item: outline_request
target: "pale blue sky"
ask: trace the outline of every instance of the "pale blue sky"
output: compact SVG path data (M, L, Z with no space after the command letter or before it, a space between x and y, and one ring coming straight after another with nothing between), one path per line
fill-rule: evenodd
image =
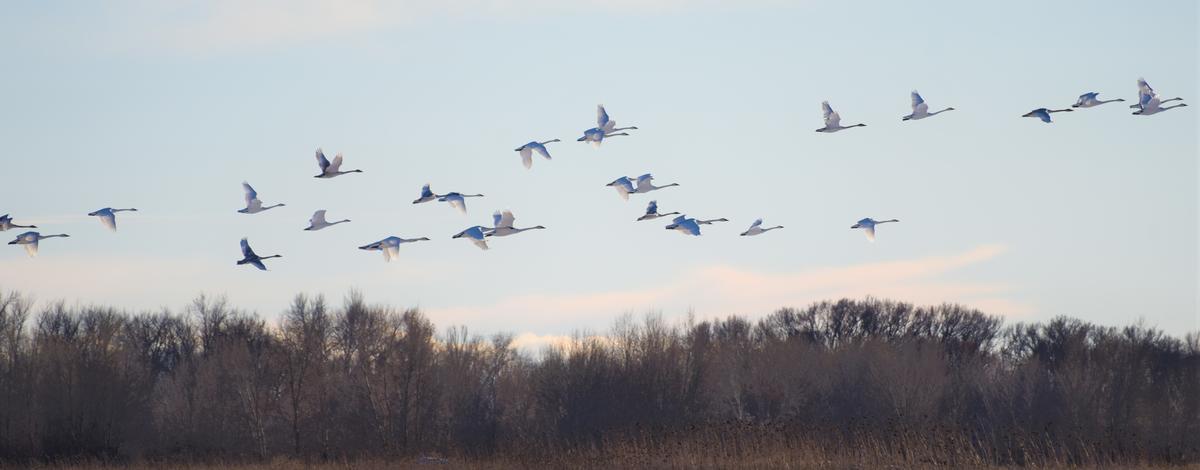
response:
M438 325L467 324L479 333L498 331L550 335L607 327L622 312L759 316L779 307L839 296L877 295L922 303L959 302L1025 321L1066 314L1110 325L1142 319L1173 332L1197 329L1198 157L1196 106L1142 118L1119 103L1057 116L1051 126L1019 116L1035 107L1068 107L1083 91L1134 100L1139 75L1164 95L1197 98L1197 4L1189 1L1140 2L742 2L616 2L304 2L12 2L0 20L0 55L5 59L0 138L10 155L0 193L0 212L73 238L48 240L35 260L15 246L1 251L0 287L30 292L40 299L119 304L134 309L177 308L203 290L273 318L296 292L323 293L335 300L356 287L371 301L423 308ZM652 194L663 210L733 219L695 239L663 230L663 222L634 223L651 197L635 195L625 203L605 184L618 176L646 173L683 186ZM450 236L504 208L515 211L518 226L542 224L550 229L497 240L487 253ZM574 141L594 120L595 104L604 103L615 120L642 128L597 150ZM425 181L437 191L483 192L464 217L443 204L410 205ZM317 181L312 153L318 145L367 173ZM390 235L435 239L403 248L396 263L354 248ZM512 149L531 139L554 139L553 159L525 170ZM281 253L268 273L234 265L242 235L262 254ZM901 122L915 87L934 108L954 106L958 111L919 122ZM821 135L820 101L829 100L847 122L867 122L868 128ZM253 183L264 201L288 206L257 215L240 215L242 179ZM142 209L119 217L120 232L109 233L85 213L106 206ZM881 228L875 245L847 227L865 216L903 220ZM316 233L301 232L313 210L354 221ZM788 228L755 238L737 237L757 216Z

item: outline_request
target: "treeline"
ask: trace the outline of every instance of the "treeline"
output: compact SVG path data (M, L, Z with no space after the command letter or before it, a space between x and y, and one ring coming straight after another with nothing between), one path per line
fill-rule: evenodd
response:
M312 460L397 459L428 455L528 463L562 462L565 455L602 461L618 453L652 459L675 453L713 452L734 459L769 453L869 453L902 462L942 464L1039 464L1187 463L1200 461L1200 334L1174 337L1145 326L1103 327L1064 317L1037 324L1003 325L1000 318L953 305L928 308L871 299L817 303L805 309L782 309L756 322L740 318L671 324L656 316L618 321L612 330L528 355L512 348L511 336L477 337L458 327L439 332L420 312L370 305L354 293L338 308L320 298L298 296L275 325L238 310L222 299L200 297L182 312L130 314L111 308L47 304L38 308L17 293L0 293L0 464L87 459L110 461L259 461L282 457Z

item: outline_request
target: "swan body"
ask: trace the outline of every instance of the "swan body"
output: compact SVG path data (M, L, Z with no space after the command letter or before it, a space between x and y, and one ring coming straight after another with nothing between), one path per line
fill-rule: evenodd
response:
M614 188L623 200L628 200L628 195L637 191L636 190L630 177L623 176L606 185L606 186Z
M545 229L545 227L540 225L531 227L519 228L514 228L515 217L511 211L507 210L503 211L498 211L493 214L493 228L484 235L488 237L494 236L501 237L515 234L530 230Z
M861 123L848 126L842 126L840 123L840 115L834 111L827 101L823 101L821 106L823 113L825 125L823 128L816 129L816 132L832 133L846 129L857 127L865 127L866 125Z
M729 220L725 218L717 218L715 219L710 219L704 220L696 219L696 223L702 225L711 225L715 222L728 222Z
M310 219L310 225L303 230L310 231L314 231L323 229L337 224L350 222L350 219L345 219L333 222L328 222L325 217L327 211L323 209L315 211L313 215Z
M126 211L137 211L136 208L117 209L109 208L104 208L87 214L91 216L99 217L101 223L111 231L115 231L117 230L115 213Z
M411 202L414 204L418 204L437 200L443 196L436 194L432 192L430 188L430 184L425 184L422 188L419 198Z
M652 199L647 206L645 214L637 219L636 221L651 220L672 215L679 215L679 212L658 213L657 201Z
M560 142L559 138L541 142L533 141L523 145L514 150L521 156L523 165L526 169L530 169L532 165L532 155L535 151L547 160L551 160L551 156L545 146L545 144L556 142Z
M780 229L784 226L762 227L763 220L761 218L755 220L749 228L744 232L739 235L742 236L756 236L771 230Z
M901 118L903 121L914 120L918 120L937 115L947 111L956 110L952 107L948 107L938 111L930 113L928 104L923 99L917 91L914 89L911 93L912 109L912 113Z
M264 206L262 202L258 197L257 193L248 183L243 182L244 195L246 204L246 208L236 211L240 213L254 214L278 207L286 205L281 203L269 206Z
M679 186L679 183L673 183L661 186L655 186L652 182L654 178L649 172L638 177L636 181L636 188L630 193L636 193L640 194L658 190L670 187Z
M263 260L274 258L281 258L282 256L277 254L263 257L255 254L248 243L248 238L241 238L240 245L243 256L242 260L237 261L237 265L251 264L261 270L267 270L266 266L264 265Z
M1097 92L1089 92L1079 96L1075 104L1072 105L1072 108L1089 108L1112 102L1121 102L1125 101L1124 99L1100 100Z
M1050 114L1061 112L1072 112L1073 110L1069 108L1057 110L1052 110L1045 108L1039 108L1022 115L1022 117L1032 117L1037 118L1046 123L1052 123Z
M343 162L343 155L339 152L335 157L332 163L326 158L321 148L316 149L316 157L321 173L313 177L318 178L322 178L326 179L350 173L360 173L363 171L358 169L343 171L340 168Z
M439 197L437 201L446 202L451 206L465 214L467 210L465 200L465 198L472 197L483 197L482 194L467 195L456 192L451 192Z
M486 228L481 226L472 226L460 232L451 238L465 238L469 240L478 247L483 250L488 250L489 248L485 239L485 232Z
M14 224L9 214L4 215L0 216L0 231L6 231L15 228L37 228L37 225L22 225Z
M22 245L30 257L36 257L38 253L39 241L43 239L58 237L70 237L66 234L43 235L35 231L28 231L19 235L12 241L7 244L12 245Z
M701 235L699 224L695 219L686 217L686 215L681 215L674 218L671 224L665 226L665 229L671 230L675 230L688 235L698 236Z
M874 242L875 240L875 226L879 224L897 222L900 220L896 219L877 221L871 218L865 218L860 220L849 228L854 229L863 229L869 241Z
M429 241L429 238L424 237L408 239L392 236L373 243L359 247L360 250L373 251L381 251L383 255L385 262L389 262L398 257L398 247L404 243L411 243L419 241Z
M583 136L577 139L577 141L584 142L590 142L593 146L598 147L603 140L608 137L630 135L624 132L619 133L616 131L631 130L639 129L635 126L616 128L616 120L611 120L603 105L597 105L597 127L591 128L584 131Z

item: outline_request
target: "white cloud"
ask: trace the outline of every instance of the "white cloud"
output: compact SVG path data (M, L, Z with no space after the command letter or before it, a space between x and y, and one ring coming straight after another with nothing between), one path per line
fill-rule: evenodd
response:
M487 18L494 21L583 12L632 15L665 13L693 8L745 4L710 0L581 0L567 2L555 0L464 0L448 1L426 0L208 0L172 1L129 0L102 3L108 14L101 16L110 23L102 26L110 47L119 50L180 52L201 54L255 51L409 25L424 21L448 18ZM755 4L783 3L759 0ZM90 42L97 39L88 35L85 39Z
M996 282L965 282L945 279L945 274L991 260L1003 253L1005 248L998 245L983 245L959 254L848 266L812 268L791 272L765 272L732 266L717 265L691 271L673 281L657 287L570 293L543 293L514 295L488 301L483 304L435 306L425 309L440 322L471 324L487 318L507 318L520 319L522 329L562 323L586 325L596 318L610 319L619 314L659 310L680 314L689 311L701 318L738 314L759 316L787 306L803 306L811 302L845 297L860 298L868 295L911 302L921 305L933 305L949 302L961 303L994 314L1009 316L1024 316L1034 312L1032 307L1011 297L1012 286Z

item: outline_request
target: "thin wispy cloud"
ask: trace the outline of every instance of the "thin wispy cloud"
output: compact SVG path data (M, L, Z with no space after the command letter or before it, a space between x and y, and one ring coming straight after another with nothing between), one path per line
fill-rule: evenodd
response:
M484 18L491 20L511 20L539 16L586 13L639 15L675 12L687 8L722 6L721 1L651 0L588 0L565 2L546 0L383 1L379 0L260 0L246 1L224 0L165 2L130 0L104 3L108 20L122 24L120 28L108 28L112 49L146 52L179 52L199 54L260 51L391 28L403 27L439 19ZM759 0L757 4L778 3Z
M610 319L619 314L662 310L669 314L693 313L702 318L732 314L763 315L781 307L806 305L811 302L834 298L876 296L929 305L951 302L960 303L992 313L1009 316L1023 316L1034 312L1034 307L1011 297L1015 287L1001 282L962 282L950 277L956 271L990 261L1004 254L1007 249L1000 245L982 245L960 253L904 260L845 266L818 267L786 272L770 272L729 265L714 265L690 271L658 287L593 291L589 292L520 294L493 300L484 305L432 307L430 316L454 323L471 323L485 317L508 316L535 323L562 322L586 325L590 319Z

